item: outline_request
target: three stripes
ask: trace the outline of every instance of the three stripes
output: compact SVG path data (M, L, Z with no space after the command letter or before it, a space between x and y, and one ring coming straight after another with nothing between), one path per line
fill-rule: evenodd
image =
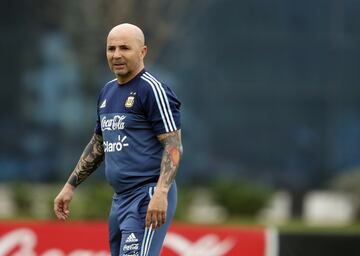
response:
M150 228L145 227L145 230L142 243L141 249L140 256L148 256L149 251L150 247L155 231L155 228L153 231L152 226L148 227ZM149 187L149 195L150 199L151 199L155 189L157 188L155 187Z
M166 132L171 132L177 130L176 124L175 124L172 113L169 103L169 101L164 89L159 81L149 73L145 72L141 77L142 79L148 83L151 87L154 93L157 104L164 124Z
M148 229L146 226L141 248L140 256L148 256L149 251L153 237L155 233L155 229L154 228L153 230L151 225Z

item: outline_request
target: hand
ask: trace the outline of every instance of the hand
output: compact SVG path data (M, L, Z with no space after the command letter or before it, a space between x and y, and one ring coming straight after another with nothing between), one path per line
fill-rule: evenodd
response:
M166 222L166 218L168 202L167 197L167 192L156 189L149 203L147 212L146 217L146 227L150 228L150 224L151 225L153 229L162 225Z
M74 192L75 187L67 183L66 183L62 190L60 192L57 196L54 201L54 212L58 219L62 220L66 220L69 216L70 211L69 204L72 199Z

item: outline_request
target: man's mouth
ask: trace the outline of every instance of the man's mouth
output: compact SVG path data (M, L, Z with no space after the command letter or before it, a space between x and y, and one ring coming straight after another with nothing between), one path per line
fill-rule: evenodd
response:
M114 63L113 65L113 69L115 70L122 71L120 70L125 70L126 69L126 65L123 63Z

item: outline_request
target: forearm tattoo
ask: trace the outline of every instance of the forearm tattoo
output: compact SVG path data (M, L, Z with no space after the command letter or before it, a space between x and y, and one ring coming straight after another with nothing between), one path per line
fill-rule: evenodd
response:
M67 182L75 187L79 185L83 181L93 172L94 172L104 159L104 155L103 142L102 136L95 134L94 135L84 150L74 170L70 176Z
M169 133L158 135L159 140L164 147L164 151L161 164L160 177L158 182L158 186L166 188L169 188L171 184L175 177L177 169L179 165L182 152L181 135L181 131L177 129L177 131Z

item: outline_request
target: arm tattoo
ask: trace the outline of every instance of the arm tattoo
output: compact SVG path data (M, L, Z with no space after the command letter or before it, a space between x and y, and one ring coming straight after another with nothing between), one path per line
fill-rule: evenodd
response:
M92 138L89 143L84 150L74 170L70 176L67 182L75 187L79 185L83 181L93 172L94 172L104 159L104 155L103 142L102 136L94 134Z
M164 147L164 151L161 164L160 177L159 176L158 186L168 189L175 177L182 153L181 134L181 130L177 130L177 131L169 133L162 134L158 136L159 141L161 142Z

